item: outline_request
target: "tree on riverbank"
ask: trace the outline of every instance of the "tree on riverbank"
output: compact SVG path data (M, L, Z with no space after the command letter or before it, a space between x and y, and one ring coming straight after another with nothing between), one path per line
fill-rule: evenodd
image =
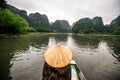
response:
M22 32L27 31L30 29L29 26L29 25L25 19L18 15L15 15L7 9L0 9L0 33L6 34L7 32L7 34L14 33L18 33Z

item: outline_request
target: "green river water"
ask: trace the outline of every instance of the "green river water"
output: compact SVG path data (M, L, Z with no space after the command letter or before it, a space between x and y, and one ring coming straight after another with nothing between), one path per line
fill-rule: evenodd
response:
M87 80L120 80L120 36L100 36L84 35L64 34L52 34L46 33L48 34L42 33L37 33L39 34L29 35L29 34L21 36L16 37L0 38L0 80L39 80L39 79L42 75L42 70L44 62L44 54L47 48L48 48L58 43L62 44L70 48L73 54L73 58L81 69L83 73Z

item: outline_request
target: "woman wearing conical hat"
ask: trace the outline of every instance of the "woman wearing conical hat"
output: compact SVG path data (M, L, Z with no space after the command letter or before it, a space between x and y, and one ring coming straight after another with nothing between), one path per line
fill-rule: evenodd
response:
M45 56L45 61L43 69L43 75L42 80L71 80L71 70L70 63L72 59L72 54L70 50L66 47L58 44L59 45L56 45L48 49L45 53L44 58Z

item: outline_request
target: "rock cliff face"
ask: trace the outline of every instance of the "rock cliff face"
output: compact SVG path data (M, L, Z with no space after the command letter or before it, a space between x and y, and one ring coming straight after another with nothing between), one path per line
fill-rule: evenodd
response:
M44 30L50 30L50 26L49 21L46 15L43 15L39 13L32 13L28 16L29 20L30 23L29 24L33 27L37 29L39 31L44 31L42 30L46 31Z
M57 20L51 25L53 30L57 32L70 32L71 30L71 28L68 22L69 21L63 20Z
M111 24L109 25L120 24L120 14L118 17L111 21L113 22L109 23Z
M20 10L20 11L19 15L28 20L27 12L24 10Z
M118 17L113 20L112 21L109 26L109 32L117 35L120 35L120 14Z
M91 32L92 32L93 23L91 19L89 18L83 18L81 19L75 23L73 27L72 26L72 31L76 33L87 33L87 34Z
M21 10L15 7L8 4L8 6L9 10L15 14L19 14L21 16L25 19L26 19L30 26L34 28L35 30L40 31L51 31L51 30L48 18L47 16L43 14L43 15L39 13L32 13L28 16L26 11L25 10Z
M11 5L7 4L8 9L15 14L20 14L20 10L17 8Z
M102 18L97 16L98 17L94 17L92 20L92 21L94 25L93 29L94 28L97 32L104 32L105 30L105 26L104 26Z
M13 6L8 4L7 7L8 5L9 10L15 14L18 14L24 18L28 20L27 12L25 10L21 10Z

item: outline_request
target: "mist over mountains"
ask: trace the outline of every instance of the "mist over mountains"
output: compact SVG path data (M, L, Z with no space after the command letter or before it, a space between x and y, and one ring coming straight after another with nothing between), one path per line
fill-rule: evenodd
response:
M106 33L104 32L110 33L119 34L120 30L119 32L120 26L120 16L119 16L115 19L109 24L108 25L104 25L103 22L102 17L99 17L97 16L91 19L89 18L84 18L80 19L73 24L72 27L72 29L68 21L66 20L57 20L54 22L50 24L49 20L47 16L48 15L38 13L38 12L27 14L27 11L23 10L21 10L9 4L7 4L10 11L14 13L14 14L18 14L24 18L25 19L26 19L29 24L29 26L33 28L37 31L42 32L71 32L71 31L75 33L83 33L87 34L92 33Z

